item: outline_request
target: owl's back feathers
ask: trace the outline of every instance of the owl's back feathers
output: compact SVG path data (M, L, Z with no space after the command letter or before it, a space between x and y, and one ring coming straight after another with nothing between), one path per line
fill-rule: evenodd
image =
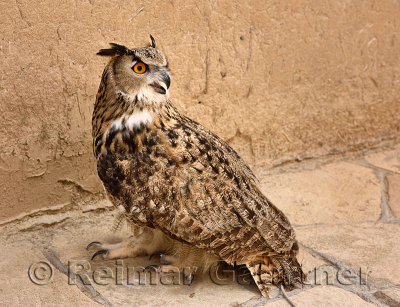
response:
M124 209L129 219L136 224L143 225L161 230L172 238L204 250L219 257L230 264L246 264L263 293L268 291L267 281L297 285L301 280L302 270L296 258L298 247L293 229L284 214L269 201L258 188L256 178L248 166L231 147L213 133L194 121L180 114L166 97L164 101L157 95L158 101L152 104L148 100L141 100L140 95L121 92L107 93L109 91L121 88L118 84L109 84L110 80L114 82L119 78L107 76L113 71L111 66L103 76L93 116L94 151L97 157L98 173L110 198L115 205Z

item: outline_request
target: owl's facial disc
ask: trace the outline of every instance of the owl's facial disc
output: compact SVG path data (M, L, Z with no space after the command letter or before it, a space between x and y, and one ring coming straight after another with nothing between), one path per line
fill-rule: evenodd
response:
M170 85L170 79L168 71L165 66L159 66L151 63L147 63L143 60L139 58L134 58L131 66L131 70L135 77L140 79L144 81L145 85L150 86L152 90L159 94L165 95Z

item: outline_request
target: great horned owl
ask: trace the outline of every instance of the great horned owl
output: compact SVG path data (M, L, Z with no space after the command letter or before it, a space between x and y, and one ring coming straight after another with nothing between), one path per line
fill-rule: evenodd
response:
M214 260L222 260L230 264L246 265L263 295L267 297L271 282L276 285L297 286L301 284L302 270L296 258L298 247L294 231L285 215L268 200L260 190L254 175L248 166L233 149L217 136L196 122L180 113L172 104L169 97L170 76L166 58L162 52L156 49L153 37L151 46L132 49L116 44L111 44L111 48L99 50L98 55L111 57L104 70L96 100L92 120L94 153L97 159L97 169L108 196L114 205L123 209L129 221L137 226L131 238L127 241L112 245L93 242L98 250L94 255L101 255L106 259L152 254L158 252L171 256L182 265L201 265L205 270Z

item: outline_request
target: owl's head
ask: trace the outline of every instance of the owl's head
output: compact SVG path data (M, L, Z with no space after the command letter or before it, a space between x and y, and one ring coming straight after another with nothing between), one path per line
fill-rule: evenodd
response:
M101 49L97 54L103 56L108 56L112 57L105 69L107 76L107 83L113 83L113 90L115 90L117 95L121 95L127 100L134 102L139 102L143 104L150 104L159 103L168 99L168 89L170 85L170 76L168 71L166 58L163 53L156 48L154 38L150 35L151 41L151 45L147 47L130 49L124 46L112 43L110 49Z

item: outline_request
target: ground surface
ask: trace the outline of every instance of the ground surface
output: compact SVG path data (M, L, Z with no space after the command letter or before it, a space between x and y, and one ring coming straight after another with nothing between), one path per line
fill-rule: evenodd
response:
M400 231L400 145L359 155L335 157L329 160L315 160L289 164L267 170L257 169L263 191L284 211L295 226L298 239L301 244L300 260L305 270L311 272L306 286L301 290L295 290L287 294L296 306L400 306L400 269L398 257L400 250L398 239ZM92 204L82 205L79 210L65 206L43 210L2 224L0 243L0 295L3 305L47 305L94 306L99 304L119 306L265 306L289 306L278 290L273 291L271 300L262 299L254 285L239 284L230 274L223 275L225 280L212 278L207 274L196 277L192 285L164 285L171 282L171 278L162 279L156 276L152 285L142 277L141 282L146 285L139 285L138 275L133 275L133 267L144 266L155 262L144 258L115 261L90 260L91 252L85 251L85 246L92 241L114 242L128 234L125 225L115 232L111 231L117 213L106 200ZM84 283L87 277L91 285L83 285L80 278L71 273L68 281L68 262L71 271L82 265L81 273ZM129 281L126 273L129 267L132 273Z

